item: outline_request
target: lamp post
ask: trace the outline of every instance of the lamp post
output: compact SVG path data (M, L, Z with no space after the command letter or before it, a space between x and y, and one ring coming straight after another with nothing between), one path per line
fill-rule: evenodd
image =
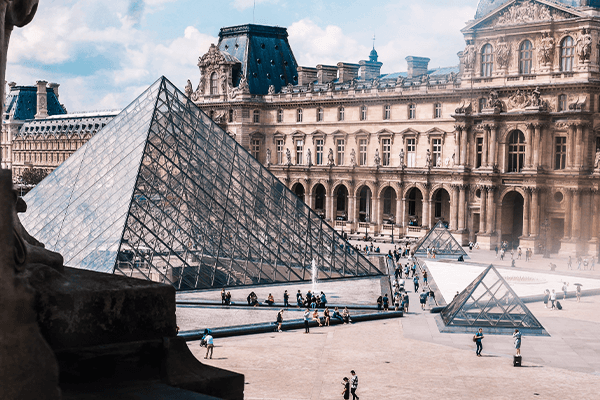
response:
M543 238L542 242L543 248L543 258L549 258L548 245L548 241L547 239L549 226L550 224L547 217L544 221L541 225L543 232Z
M394 215L391 215L390 221L392 226L392 230L391 243L394 244L394 228L395 222Z

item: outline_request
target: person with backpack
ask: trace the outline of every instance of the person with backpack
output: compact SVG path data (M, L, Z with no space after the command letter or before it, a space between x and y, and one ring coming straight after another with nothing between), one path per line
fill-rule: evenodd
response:
M351 372L352 377L351 380L351 389L352 399L355 400L359 400L359 396L355 394L358 386L358 377L353 369Z
M474 335L473 340L476 344L476 355L479 357L481 357L482 345L482 340L484 337L482 330L482 328L479 328L477 333Z
M284 307L289 307L289 295L286 289L284 292L283 298L284 300Z

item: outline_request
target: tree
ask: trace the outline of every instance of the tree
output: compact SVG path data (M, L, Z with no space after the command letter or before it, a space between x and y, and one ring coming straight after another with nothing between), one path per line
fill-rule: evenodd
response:
M32 185L36 185L44 179L48 174L48 172L42 169L35 169L31 167L23 171L21 178L24 184Z

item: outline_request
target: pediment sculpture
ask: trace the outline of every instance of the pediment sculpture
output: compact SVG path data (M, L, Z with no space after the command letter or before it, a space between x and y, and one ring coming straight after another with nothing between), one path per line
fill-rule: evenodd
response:
M218 48L215 44L211 44L209 51L199 58L198 65L199 67L203 67L214 66L221 64L226 63L226 59Z
M499 15L491 24L493 26L504 26L546 21L567 19L573 17L573 15L537 2L532 0L527 0L520 3L516 3L503 11Z

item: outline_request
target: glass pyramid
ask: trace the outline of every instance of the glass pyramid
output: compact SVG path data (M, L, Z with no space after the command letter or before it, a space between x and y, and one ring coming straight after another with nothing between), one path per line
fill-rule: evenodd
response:
M427 234L421 241L414 254L418 257L427 257L427 249L431 248L435 249L436 258L449 258L456 259L462 255L464 259L469 258L463 248L452 235L442 222L440 220Z
M312 259L317 263L318 279L379 275L383 273L348 245L336 232L163 76L149 88L25 197L29 209L21 220L28 231L49 248L62 254L68 266L147 279L172 284L178 290L310 280Z
M539 322L498 272L494 266L490 265L461 293L455 297L452 301L441 313L442 319L446 326L480 327L507 328L515 329L544 330L543 326Z

